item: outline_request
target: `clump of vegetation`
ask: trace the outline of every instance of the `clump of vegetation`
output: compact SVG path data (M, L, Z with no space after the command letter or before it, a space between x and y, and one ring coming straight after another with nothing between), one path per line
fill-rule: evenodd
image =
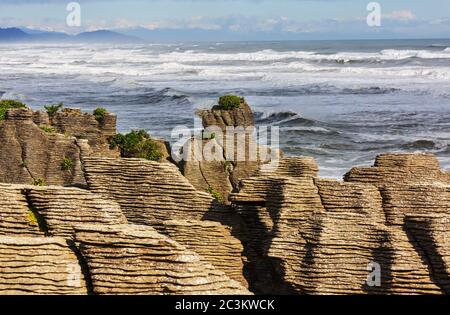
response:
M240 97L233 95L226 95L219 98L219 105L220 109L226 110L230 110L239 108L242 101L243 103L244 99Z
M4 120L6 115L6 113L9 109L20 108L27 108L27 106L21 102L13 100L1 100L0 103L0 120Z
M108 113L106 109L104 108L96 108L93 113L93 114L95 118L99 123L103 122L105 115Z
M223 198L221 194L213 189L210 185L207 190L208 193L216 200L220 202L222 202Z
M118 134L110 140L111 150L117 147L120 149L122 157L129 158L141 158L153 161L159 161L163 156L158 147L158 145L149 135L145 130L134 130L127 134Z
M25 160L21 162L20 167L22 168L26 168L28 166L28 162Z
M29 221L30 221L32 225L38 225L38 219L35 214L32 210L32 209L29 208L27 212L27 216Z
M31 207L28 207L27 215L28 219L32 225L36 225L39 226L40 231L44 232L46 236L48 235L48 231L45 220L38 212L33 206L29 206Z
M44 107L48 114L50 119L53 119L57 112L61 110L63 108L63 104L61 101L59 104L55 105L56 104L45 105Z
M32 183L32 185L37 186L45 186L47 185L45 179L41 178L36 178L38 179L34 179Z
M74 165L74 161L70 158L65 156L61 164L61 169L64 171L72 171Z
M216 134L215 133L211 133L203 132L203 140L212 140L216 138Z
M53 127L46 125L41 125L39 126L41 130L42 130L46 133L49 133L50 134L55 132L55 129Z

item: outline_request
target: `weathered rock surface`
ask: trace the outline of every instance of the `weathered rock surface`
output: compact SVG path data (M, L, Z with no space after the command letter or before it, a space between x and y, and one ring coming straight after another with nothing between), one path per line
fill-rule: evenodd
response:
M312 163L296 174L296 167L281 168L270 176L258 176L242 181L239 193L231 195L233 205L246 222L246 226L253 238L244 242L249 260L256 272L251 273L251 288L260 293L335 294L365 293L380 294L430 294L447 292L448 274L442 259L446 254L442 250L445 246L442 240L440 246L441 253L436 254L437 242L430 236L433 230L430 224L417 223L418 219L425 221L439 214L444 215L449 212L448 184L445 183L446 175L429 155L402 155L384 155L378 158L374 168L352 170L346 178L349 182L314 179L317 169ZM381 269L380 285L370 286L367 281L373 267L378 265ZM262 279L259 274L271 274L272 282ZM436 233L444 230L442 223L436 223ZM391 173L396 179L389 178ZM249 255L255 252L259 255Z
M75 226L98 224L99 226L108 225L126 224L127 221L120 207L116 202L85 190L74 188L52 187L27 187L25 191L28 201L32 206L37 215L41 216L45 225L46 233L50 236L59 236L69 238L72 236Z
M87 181L91 191L110 197L118 203L130 223L143 224L155 226L161 225L163 221L174 219L189 219L200 220L205 219L216 220L220 222L233 221L230 211L224 207L220 207L208 193L196 190L185 177L183 177L175 165L168 163L161 163L139 159L118 159L89 157L84 159L84 165Z
M279 150L275 150L259 145L255 136L254 120L252 111L246 102L242 102L239 108L231 110L223 110L217 107L211 109L198 112L205 129L201 139L195 137L189 140L184 147L184 159L179 165L182 173L199 190L212 189L220 194L224 203L228 203L230 193L238 187L240 181L253 175L257 172L261 165L278 159L282 154ZM209 136L213 135L213 139L203 139L205 134Z
M71 185L80 186L86 185L81 166L81 159L85 154L115 157L119 157L119 152L109 148L108 138L116 133L116 116L107 113L101 123L97 121L93 115L87 114L75 109L65 109L57 114L50 120L47 113L20 108L8 110L4 121L0 121L0 182L23 184L30 184L38 180L44 180L46 184L65 186ZM70 161L69 165L63 166L64 160Z
M231 110L221 110L219 106L214 107L210 110L203 110L198 112L198 114L202 120L203 125L205 128L209 126L217 126L225 130L229 126L239 127L237 126L246 127L253 126L254 122L253 113L249 105L243 100L239 108Z
M245 247L245 252L248 259L247 276L255 292L264 293L293 293L292 289L281 281L278 274L281 266L275 253L271 258L268 254L269 247L273 245L273 251L276 252L275 240L278 236L274 226L279 221L279 228L282 234L281 238L297 238L299 221L307 220L308 216L304 209L298 207L304 199L312 203L306 209L313 210L320 209L321 203L312 179L317 173L317 165L312 158L300 158L285 158L279 161L277 168L273 169L263 167L254 174L258 175L241 181L239 193L232 194L230 198L236 211L244 219L246 231L243 240ZM293 253L283 252L293 260L299 260ZM287 219L281 219L281 209L287 209L282 213ZM291 173L291 177L282 176ZM289 214L292 210L295 215Z
M55 133L46 133L37 126L32 120L33 112L27 109L14 109L7 112L6 119L0 122L0 182L30 184L35 180L44 178L47 184L60 185L81 185L85 184L82 174L80 158L80 150L77 145L77 140L72 137L67 137L61 134ZM63 169L62 164L65 158L69 159L74 163L69 169Z
M95 226L78 228L75 238L86 261L90 271L94 293L99 294L234 294L250 294L240 283L227 277L224 272L217 270L211 265L203 261L198 255L149 227L132 225L107 226Z
M160 232L200 255L204 261L208 262L216 268L226 273L228 277L241 283L243 286L248 287L248 283L244 277L243 269L244 265L242 256L243 252L243 247L240 241L236 238L232 236L229 229L217 222L190 220L171 220L169 221L164 221Z
M448 214L444 215L438 215L418 216L407 216L405 220L405 226L416 245L423 254L422 258L426 261L432 271L432 278L446 294L450 294L450 218Z
M40 230L38 223L34 221L34 215L31 210L24 194L21 186L0 184L0 236L44 236L44 232Z
M86 139L92 149L92 154L98 156L115 157L119 157L119 152L116 150L111 150L108 139L116 134L116 122L117 118L114 114L106 113L100 121L97 121L92 114L84 113L79 109L65 108L63 110L55 114L51 121L53 126L56 128L59 133L72 135L78 139Z
M318 168L314 159L305 157L282 158L271 164L258 158L254 161L226 161L230 151L226 142L236 145L237 139L191 139L187 152L192 155L196 146L214 144L219 150L218 159L210 161L204 159L187 161L176 166L169 162L168 147L162 140L159 144L165 153L163 163L137 159L119 159L117 151L109 149L108 138L115 134L115 115L107 115L99 122L93 116L74 109L63 110L50 119L46 113L22 109L7 111L6 119L0 122L0 189L0 294L87 294L246 294L250 292L270 294L450 294L450 252L449 248L450 196L450 173L442 170L432 154L385 154L378 156L373 167L353 168L342 181L317 179ZM243 103L240 109L229 111L214 109L200 113L206 129L214 124L222 131L228 126L253 127L253 117L249 106ZM206 192L211 189L232 205L223 205ZM246 138L243 147L260 149L250 136ZM56 186L41 187L28 185L39 179ZM370 282L379 267L380 284ZM73 162L69 169L63 169L62 162L66 158ZM61 187L77 185L88 189Z
M0 294L59 294L69 294L74 295L87 294L87 289L85 280L77 257L73 248L63 238L33 237L14 237L0 236Z
M417 183L434 183L439 182L450 183L449 173L441 170L439 163L435 155L430 154L382 154L377 157L373 167L365 168L353 168L350 172L345 175L345 180L355 182L369 183L379 186L392 184Z

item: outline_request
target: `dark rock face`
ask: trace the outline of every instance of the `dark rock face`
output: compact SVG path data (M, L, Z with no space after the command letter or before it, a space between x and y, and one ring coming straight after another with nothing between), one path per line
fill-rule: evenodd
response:
M80 153L76 138L66 136L56 133L47 133L40 129L33 121L33 111L25 109L15 109L7 112L6 120L0 122L0 181L7 183L19 183L30 184L39 178L44 179L47 184L60 185L81 185L85 184L81 168ZM70 159L73 164L70 169L66 170L62 169L62 164L65 158Z
M92 115L82 113L78 110L66 109L55 115L51 122L46 112L34 112L29 109L13 109L8 111L5 120L0 122L0 182L23 184L31 184L38 180L42 180L47 184L65 186L71 185L80 186L86 185L81 165L82 156L89 155L112 156L117 157L119 153L114 150L110 150L107 139L115 133L115 116L106 114L103 124L98 123ZM65 160L69 162L64 168L63 164Z

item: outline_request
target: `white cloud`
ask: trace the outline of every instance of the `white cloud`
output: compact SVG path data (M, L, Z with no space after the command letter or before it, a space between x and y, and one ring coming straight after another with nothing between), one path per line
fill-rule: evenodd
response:
M390 20L407 22L408 21L415 20L416 18L415 14L410 10L400 10L396 11L393 11L388 13L384 13L382 16L383 19L387 19Z

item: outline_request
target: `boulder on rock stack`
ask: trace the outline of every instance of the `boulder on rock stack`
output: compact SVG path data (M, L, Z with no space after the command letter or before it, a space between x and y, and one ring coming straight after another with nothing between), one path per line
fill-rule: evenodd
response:
M212 126L217 126L225 131L226 127L232 126L235 127L247 127L254 126L254 120L253 113L250 107L244 99L242 99L238 108L230 109L222 109L219 105L215 106L210 110L204 110L198 111L198 116L202 119L202 123L205 128Z
M76 230L75 239L86 261L89 268L94 294L149 294L156 295L160 294L197 295L213 294L217 295L228 294L250 294L248 290L238 282L230 279L225 274L204 261L198 255L149 227L133 225L120 225L116 226L83 226Z
M88 292L85 279L77 257L72 246L67 244L66 240L60 238L38 237L12 237L0 236L0 294L36 294L40 295L45 294L56 294L60 295L67 294L74 295L87 294Z

